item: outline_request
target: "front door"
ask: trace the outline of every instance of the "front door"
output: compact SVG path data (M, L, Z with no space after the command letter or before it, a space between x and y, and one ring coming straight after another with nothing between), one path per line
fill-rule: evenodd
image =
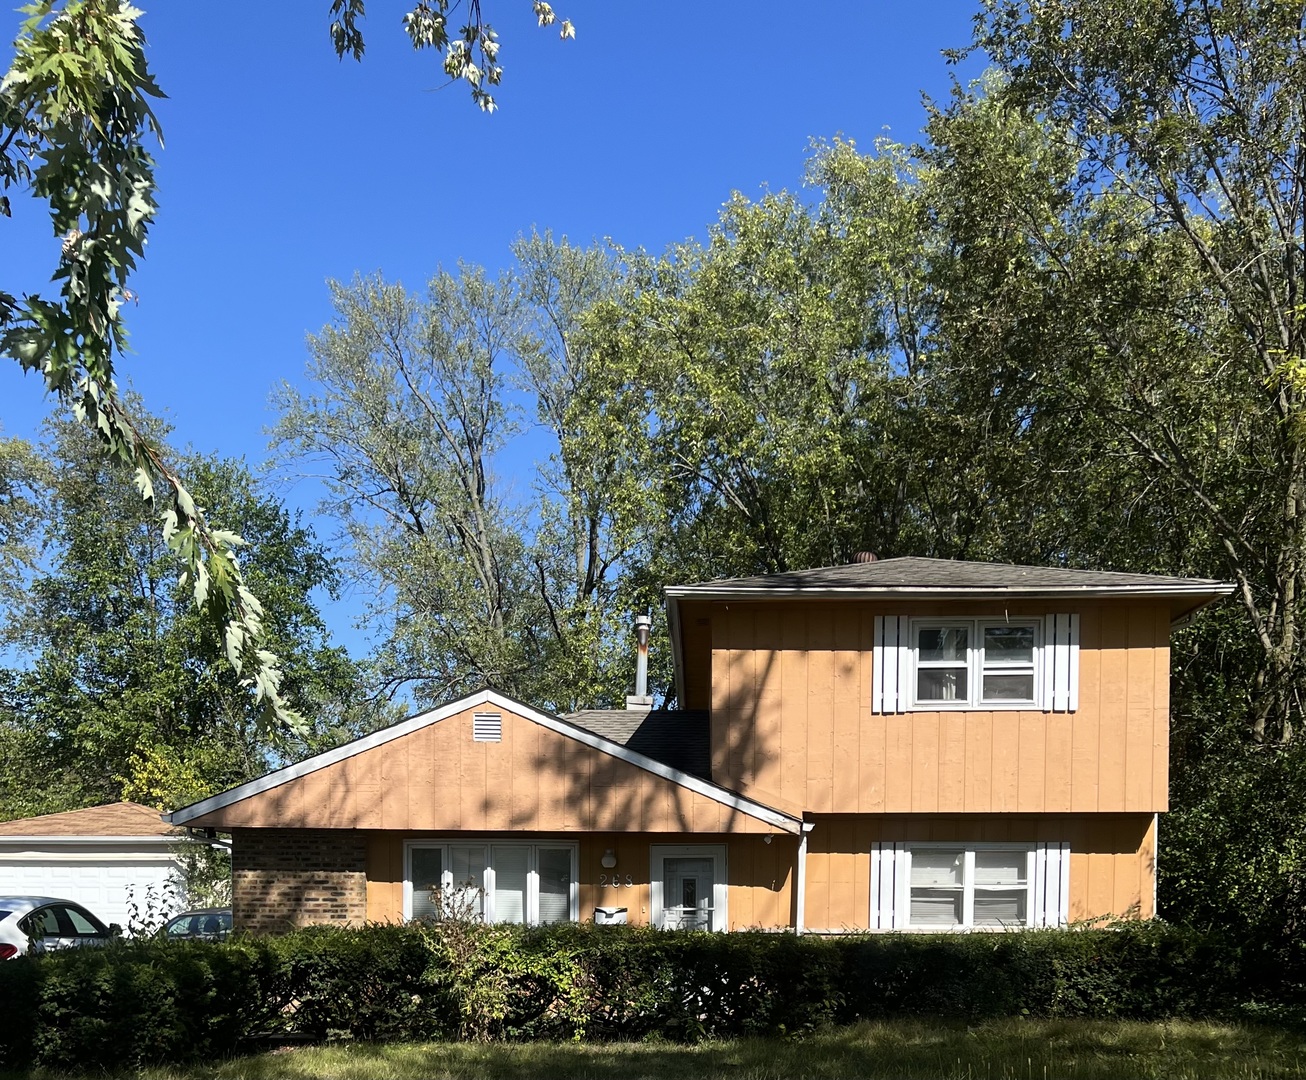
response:
M709 930L712 926L714 879L714 860L710 858L666 857L664 861L663 927L669 929L686 929Z

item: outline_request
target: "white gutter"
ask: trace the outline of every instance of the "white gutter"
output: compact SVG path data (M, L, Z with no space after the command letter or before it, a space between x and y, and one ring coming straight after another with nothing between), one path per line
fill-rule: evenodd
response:
M15 844L40 845L156 845L163 846L190 841L191 837L180 833L176 835L141 835L113 836L99 835L79 836L57 835L0 835L0 846Z
M1139 586L1007 587L992 586L976 587L865 586L829 587L777 586L771 585L750 587L701 585L668 587L665 591L668 598L700 600L763 599L775 597L825 599L860 597L871 599L881 596L897 599L987 599L1007 597L1072 599L1081 596L1097 598L1154 597L1216 597L1232 595L1236 588L1235 584L1216 584L1201 586Z
M683 665L683 649L681 637L679 604L669 591L667 597L667 609L668 631L672 649L674 677L678 708L683 709L687 708L685 697L685 685Z
M805 933L805 900L808 835L813 828L815 823L803 822L798 849L795 886L796 890L795 927L795 933L798 937Z

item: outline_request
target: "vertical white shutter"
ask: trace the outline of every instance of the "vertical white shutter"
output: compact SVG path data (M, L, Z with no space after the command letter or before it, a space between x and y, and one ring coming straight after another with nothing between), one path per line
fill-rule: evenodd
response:
M1035 848L1032 915L1032 925L1036 927L1058 927L1067 925L1069 910L1069 881L1070 847L1068 843L1055 843L1038 843Z
M1044 711L1068 712L1078 710L1079 655L1079 614L1050 614L1045 617L1045 629L1042 648L1043 673L1042 686L1042 707Z
M891 616L876 616L874 622L874 638L872 662L872 713L896 713L906 711L910 684L910 649L908 621L905 617Z
M874 842L871 849L871 879L869 928L882 930L902 928L907 920L904 904L906 888L905 881L907 862L905 845L900 843Z

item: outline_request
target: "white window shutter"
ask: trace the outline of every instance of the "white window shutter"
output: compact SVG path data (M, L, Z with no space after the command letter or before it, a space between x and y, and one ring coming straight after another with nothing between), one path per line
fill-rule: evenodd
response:
M1069 882L1070 848L1069 843L1038 843L1035 848L1035 870L1033 884L1032 925L1036 927L1060 927L1068 924L1069 908Z
M872 713L896 713L906 711L908 690L910 683L910 661L908 620L904 617L892 616L876 616L874 622L874 637L872 663Z
M1045 617L1045 629L1042 651L1043 668L1042 691L1042 707L1044 711L1068 712L1078 710L1079 655L1079 614L1050 614Z
M889 930L902 928L906 921L906 914L902 901L905 895L905 878L907 862L905 845L886 842L874 842L871 848L871 879L869 929Z

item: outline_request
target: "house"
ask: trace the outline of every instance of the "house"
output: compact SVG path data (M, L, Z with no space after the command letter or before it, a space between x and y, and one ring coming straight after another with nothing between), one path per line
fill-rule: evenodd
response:
M116 923L127 929L133 921L132 906L142 917L152 903L156 914L168 914L177 908L183 875L176 848L187 840L184 830L163 824L157 810L134 802L119 802L77 810L0 822L0 894L48 896L80 903L107 924Z
M558 716L487 689L170 814L170 822L232 833L236 920L248 929L269 930L307 923L400 920L431 913L435 902L464 904L497 921L595 920L727 930L754 927L828 932L1049 926L1098 917L1153 915L1158 814L1167 808L1170 630L1233 588L1216 581L912 558L871 560L842 566L669 588L666 597L678 711L653 710L642 678L626 708ZM646 670L647 619L639 626L638 672Z

